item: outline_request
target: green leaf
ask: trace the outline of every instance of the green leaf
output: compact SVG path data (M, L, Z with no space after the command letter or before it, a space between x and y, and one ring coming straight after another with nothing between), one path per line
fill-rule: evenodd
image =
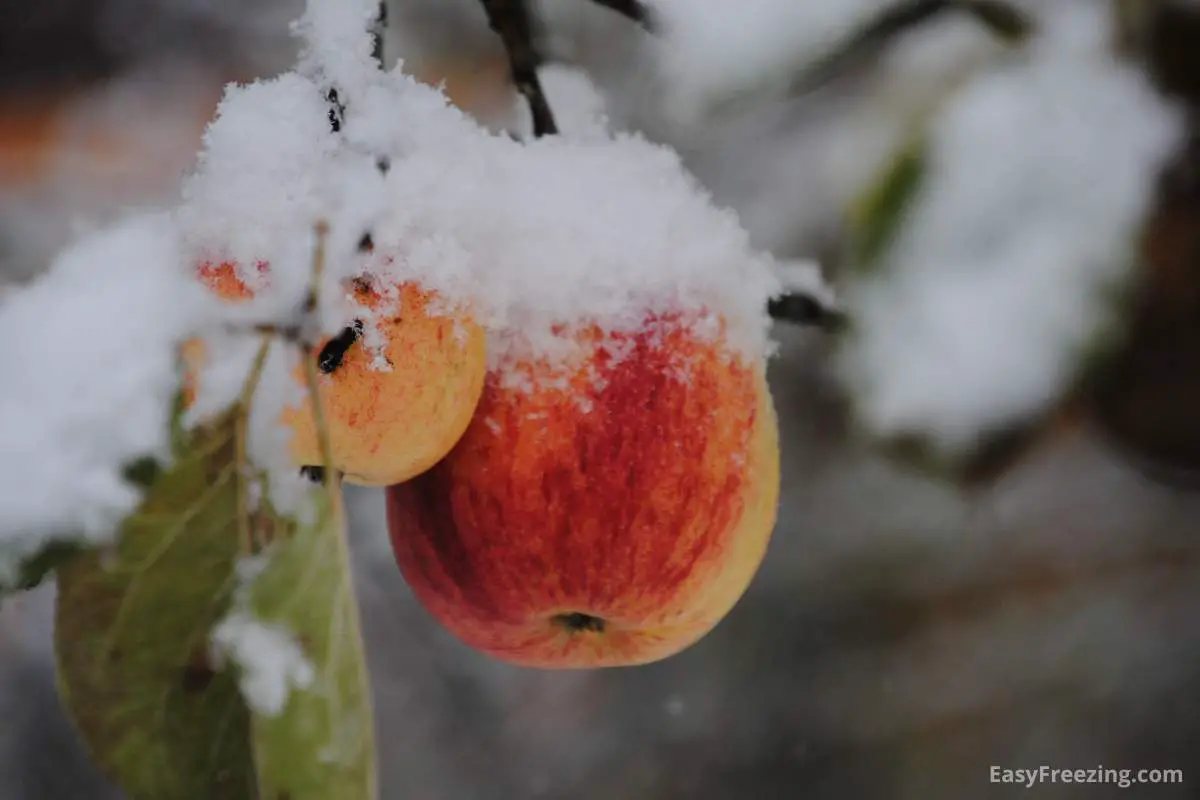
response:
M123 475L126 481L144 490L150 489L163 473L163 465L150 455L138 459L127 465L123 471Z
M59 683L63 699L94 759L134 800L181 800L256 798L249 735L249 716L232 673L216 670L209 659L209 632L229 607L239 549L237 526L240 484L235 466L235 417L232 413L178 441L173 464L155 480L138 511L127 520L112 551L86 553L60 568L55 631Z
M966 0L962 4L963 8L981 22L986 28L1003 41L1012 44L1018 44L1028 39L1034 31L1034 21L1017 7L1003 0Z
M62 566L88 549L83 540L76 536L59 536L48 541L32 553L0 551L0 559L6 566L0 572L0 598L8 594L33 589L40 585ZM163 472L162 465L152 457L145 457L136 460L125 467L123 474L126 480L141 490L149 489ZM10 563L15 565L14 573L8 573Z
M900 152L878 181L867 190L851 210L851 265L859 272L870 272L877 266L898 233L914 200L922 189L927 170L927 154L924 139L918 139Z
M15 576L11 582L7 583L0 581L0 597L10 593L28 590L37 587L59 568L84 552L83 546L76 542L67 540L53 540L31 555L21 560Z
M155 477L141 507L122 527L113 551L86 551L60 568L54 639L63 700L97 763L135 800L272 799L370 800L376 797L375 759L369 686L346 545L340 495L335 487L314 490L317 508L310 525L276 513L267 498L252 513L245 511L246 486L236 466L237 417L232 411L222 419L177 440L174 463ZM252 614L255 622L284 628L297 642L315 671L307 691L293 690L279 716L250 711L239 685L243 665L216 658L211 633L233 611ZM239 586L238 566L247 532L252 540L270 542L261 571L247 585Z
M247 587L246 605L257 620L290 631L314 670L312 683L307 688L293 689L280 715L255 714L254 741L260 797L296 800L366 800L377 797L372 710L363 644L344 535L344 517L338 488L318 491L318 509L314 523L300 526L289 538L276 540L265 567Z

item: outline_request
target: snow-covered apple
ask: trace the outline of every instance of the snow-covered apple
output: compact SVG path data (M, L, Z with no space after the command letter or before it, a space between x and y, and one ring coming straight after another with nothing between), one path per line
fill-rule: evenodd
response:
M346 290L357 306L367 312L367 318L320 343L318 360L320 396L332 453L332 465L351 483L381 486L403 481L429 468L452 447L467 427L481 393L486 370L484 333L468 310L449 308L439 295L410 281L385 289L380 278L358 278ZM306 393L303 404L284 408L280 421L291 430L290 453L298 468L323 464L311 401ZM252 297L252 291L231 261L201 264L197 274L218 296L234 302ZM204 357L201 348L189 347L193 364ZM295 378L303 386L303 370L297 367Z
M387 490L387 514L394 551L403 574L424 606L463 641L499 659L534 667L577 668L642 664L667 657L697 641L730 611L757 572L775 522L780 477L776 419L761 360L729 347L723 324L708 315L658 311L630 330L608 331L595 325L555 331L570 356L555 362L532 360L489 373L480 404L467 432L445 459L421 476Z

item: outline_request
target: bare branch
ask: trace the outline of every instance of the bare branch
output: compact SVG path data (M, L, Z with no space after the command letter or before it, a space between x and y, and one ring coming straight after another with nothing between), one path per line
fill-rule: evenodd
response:
M536 137L557 134L558 128L536 71L542 60L534 45L529 11L525 0L480 0L487 15L491 29L500 36L508 56L511 79L517 89L529 104L533 123L533 130Z
M376 16L371 29L372 45L372 55L378 65L382 69L387 69L385 58L385 35L388 23L388 9L387 0L379 0Z
M590 0L594 4L612 10L635 22L649 32L654 33L658 31L658 24L650 8L639 0Z
M905 0L881 11L845 43L794 80L790 94L804 94L820 88L846 69L871 57L898 35L905 33L950 11L960 11L971 15L998 37L1008 41L1020 41L1032 30L1033 24L1021 11L1003 0Z
M843 312L825 304L812 295L801 292L790 292L768 300L768 312L771 318L776 321L804 327L815 327L833 333L843 330L846 326L847 320Z

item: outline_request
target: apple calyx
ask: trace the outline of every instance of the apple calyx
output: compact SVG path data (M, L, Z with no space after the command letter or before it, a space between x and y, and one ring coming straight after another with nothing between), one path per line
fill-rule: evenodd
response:
M550 620L555 624L565 629L572 634L585 632L604 633L608 624L604 619L580 612L570 612L554 615Z

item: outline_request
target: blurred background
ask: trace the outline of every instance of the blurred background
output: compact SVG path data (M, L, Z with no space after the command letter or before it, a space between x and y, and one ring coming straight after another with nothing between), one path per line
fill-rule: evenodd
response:
M557 674L506 667L459 645L412 601L386 545L381 492L352 493L352 532L378 711L383 797L389 800L725 800L785 798L1200 797L1200 307L1200 151L1192 130L1200 94L1200 5L1182 0L1020 0L1008 3L675 0L663 15L685 23L659 37L586 0L534 2L545 89L565 131L603 123L672 145L718 202L736 209L758 245L786 258L818 258L858 319L851 345L821 331L779 325L771 379L782 428L783 488L779 523L765 564L744 600L712 634L686 653L647 668ZM174 202L225 84L287 70L296 51L287 29L303 0L0 0L0 288L32 278L66 242L130 209ZM120 797L89 765L57 700L50 649L51 586L0 609L0 800ZM387 53L491 127L526 134L530 123L508 83L505 56L475 0L392 0ZM908 219L916 230L883 265L904 277L892 283L856 271L855 209L910 143L932 125L931 199ZM989 769L990 768L1183 768L1183 786L1040 785L1032 790L988 783ZM945 284L912 278L927 264L989 249L1001 254L987 264L948 264L974 306L955 317L927 304ZM1014 389L1020 369L1048 352L1083 350L1098 331L1110 332L1102 359L1079 356ZM1097 275L1123 278L1115 323L1087 304ZM1024 236L1054 239L1061 227L1082 231L1044 267ZM937 226L935 189L959 184L955 220ZM1130 254L1092 253L1116 225L1127 225ZM987 125L965 143L950 135L968 110ZM913 344L882 363L870 336ZM1017 186L1005 202L977 202L1005 180ZM1050 273L1064 279L1011 287L1004 278ZM1042 91L1064 72L1079 76L1054 95ZM954 369L929 372L949 342ZM1068 194L1038 193L1057 174ZM852 380L867 362L879 380Z

